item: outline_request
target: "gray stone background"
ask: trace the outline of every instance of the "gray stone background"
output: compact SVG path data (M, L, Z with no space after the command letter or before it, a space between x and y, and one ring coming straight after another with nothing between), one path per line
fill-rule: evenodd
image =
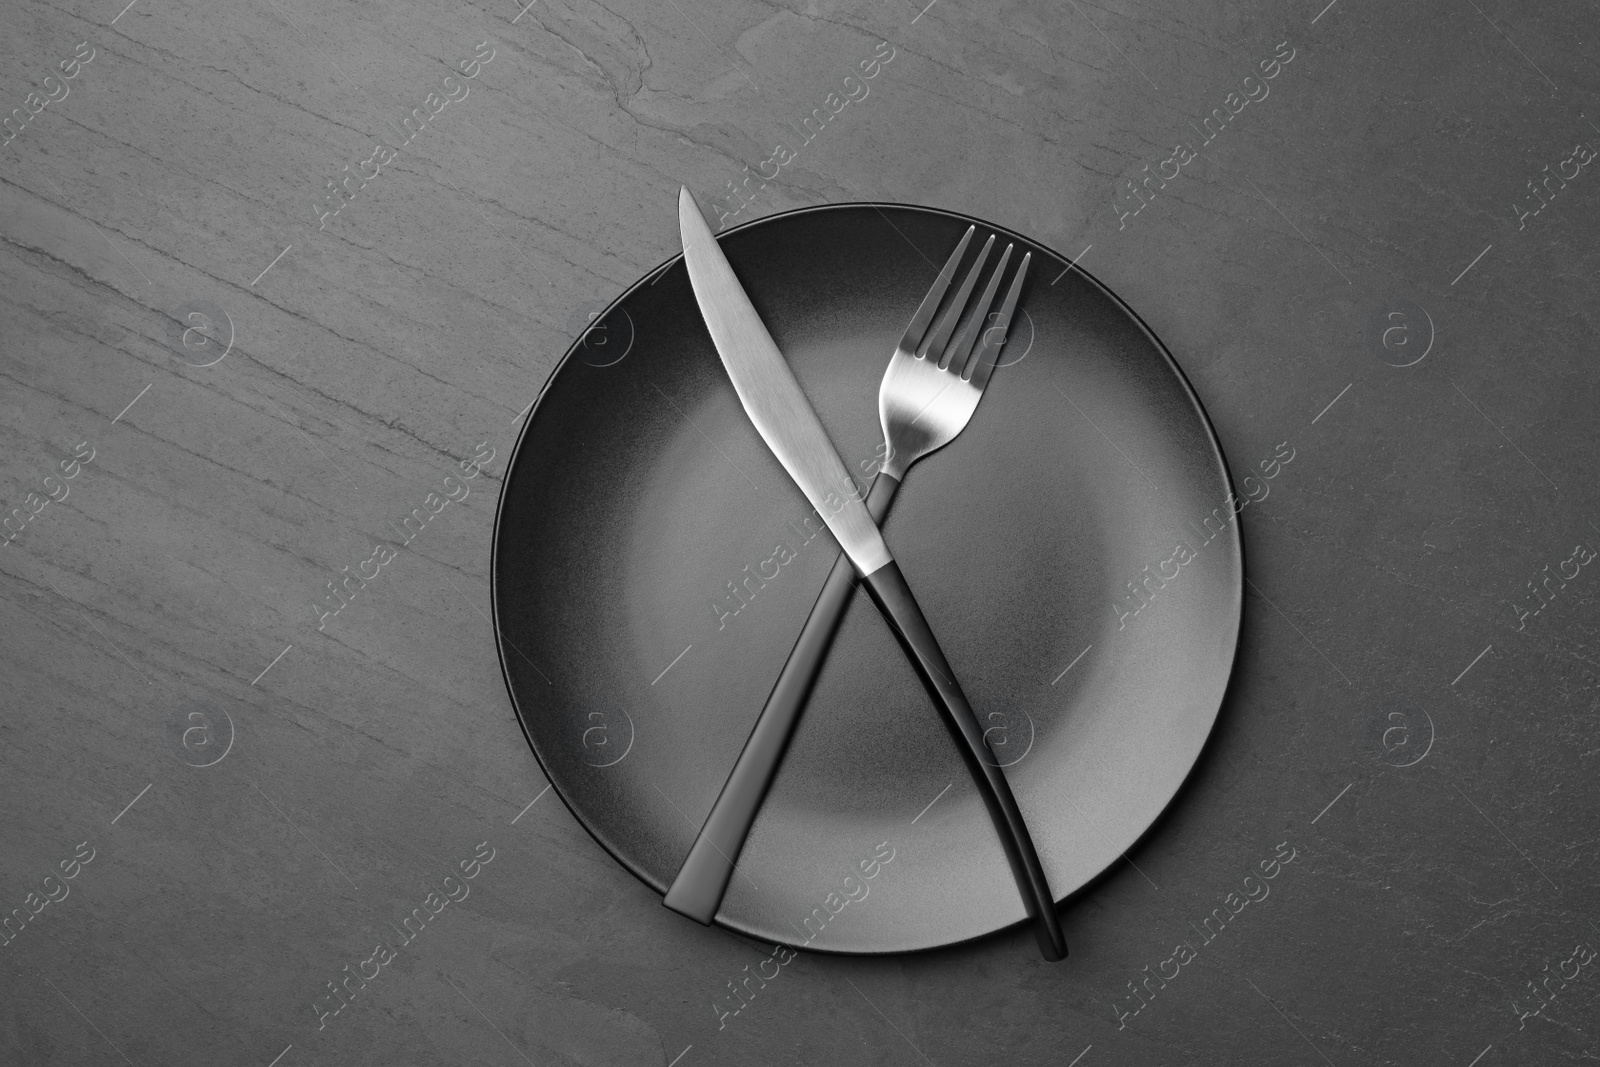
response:
M70 0L0 10L0 107L13 116L0 160L2 502L16 532L0 549L5 710L0 720L0 910L19 909L1 952L0 1060L8 1064L977 1064L1550 1064L1594 1061L1597 922L1595 575L1593 340L1600 180L1576 145L1600 145L1593 4L1458 0L1192 4L1163 0L784 4L731 0L393 2ZM486 613L494 497L524 411L593 308L677 251L676 189L724 198L882 42L895 58L731 223L806 204L874 200L932 205L990 218L1074 256L1139 310L1191 375L1237 472L1288 440L1297 456L1243 518L1250 583L1236 678L1205 757L1171 813L1116 870L1064 908L1071 960L1042 964L1026 930L911 958L798 957L720 1029L713 1003L772 949L684 921L606 856L551 795L509 710ZM482 441L497 458L349 608L320 631L310 605ZM333 217L327 181L350 172L484 40L494 52L469 87ZM1284 841L1296 859L1135 1016L1131 988ZM329 986L475 853L494 858L336 1017ZM1283 43L1294 59L1134 216L1131 189Z

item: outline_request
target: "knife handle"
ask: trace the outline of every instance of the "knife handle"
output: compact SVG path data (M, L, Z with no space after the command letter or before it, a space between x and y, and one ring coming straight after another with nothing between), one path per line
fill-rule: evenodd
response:
M999 763L984 739L984 731L971 708L897 564L893 561L860 579L904 648L923 684L943 714L962 751L987 806L1012 869L1027 912L1034 921L1036 934L1044 959L1057 962L1067 956L1067 948L1056 911L1053 895L1019 808Z
M665 906L705 925L711 924L725 894L738 857L776 773L855 588L856 572L847 555L841 551L728 779L664 899ZM884 472L874 479L865 502L875 524L880 524L902 483Z

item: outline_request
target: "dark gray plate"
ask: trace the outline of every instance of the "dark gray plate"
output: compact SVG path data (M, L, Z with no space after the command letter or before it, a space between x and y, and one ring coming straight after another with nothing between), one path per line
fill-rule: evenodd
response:
M1242 557L1225 462L1199 402L1158 340L1106 287L1067 265L1053 252L1001 231L1035 258L1012 337L971 425L953 444L913 467L884 531L1004 763L1056 894L1063 898L1092 880L1148 829L1182 784L1212 728L1233 663L1242 603ZM531 412L507 472L495 533L493 586L502 665L523 730L560 797L602 846L655 890L664 893L718 792L838 551L830 536L804 527L810 508L747 420L704 327L680 258L627 291L562 361ZM1024 910L993 828L950 736L870 601L858 592L744 853L717 921L754 937L840 952L899 952L965 941L1022 921ZM881 442L876 403L879 382L899 334L970 219L906 206L847 205L779 214L722 235L724 250L848 464L867 472Z

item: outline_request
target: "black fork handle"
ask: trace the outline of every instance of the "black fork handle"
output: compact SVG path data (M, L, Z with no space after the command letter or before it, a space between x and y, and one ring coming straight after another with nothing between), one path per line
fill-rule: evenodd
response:
M734 866L776 772L848 604L857 576L847 556L841 552L739 757L664 901L667 907L709 926L731 881ZM1042 866L1007 780L983 737L983 732L897 565L892 563L864 579L868 592L888 621L961 748L997 828L1046 960L1065 959L1067 949ZM865 501L875 523L880 523L901 483L890 475L879 473Z
M894 632L928 692L938 706L959 745L998 832L1045 959L1056 962L1067 957L1067 948L1055 909L1053 896L1031 837L1002 769L983 736L984 732L898 566L892 561L861 580Z

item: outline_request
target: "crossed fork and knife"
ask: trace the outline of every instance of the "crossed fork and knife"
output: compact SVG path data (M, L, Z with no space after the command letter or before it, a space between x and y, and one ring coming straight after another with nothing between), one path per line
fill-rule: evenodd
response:
M996 366L1032 256L1025 253L996 312L996 298L1014 247L1008 244L971 311L964 315L996 239L989 236L937 324L933 324L976 229L969 227L918 307L889 362L878 397L887 453L864 501L795 377L747 296L687 188L678 198L684 260L701 313L742 404L763 439L827 524L842 550L736 763L664 900L665 906L707 925L714 920L742 850L858 581L866 588L955 736L1000 838L1046 960L1065 959L1067 949L1048 882L1015 798L969 703L878 528L912 463L952 441L966 427Z

